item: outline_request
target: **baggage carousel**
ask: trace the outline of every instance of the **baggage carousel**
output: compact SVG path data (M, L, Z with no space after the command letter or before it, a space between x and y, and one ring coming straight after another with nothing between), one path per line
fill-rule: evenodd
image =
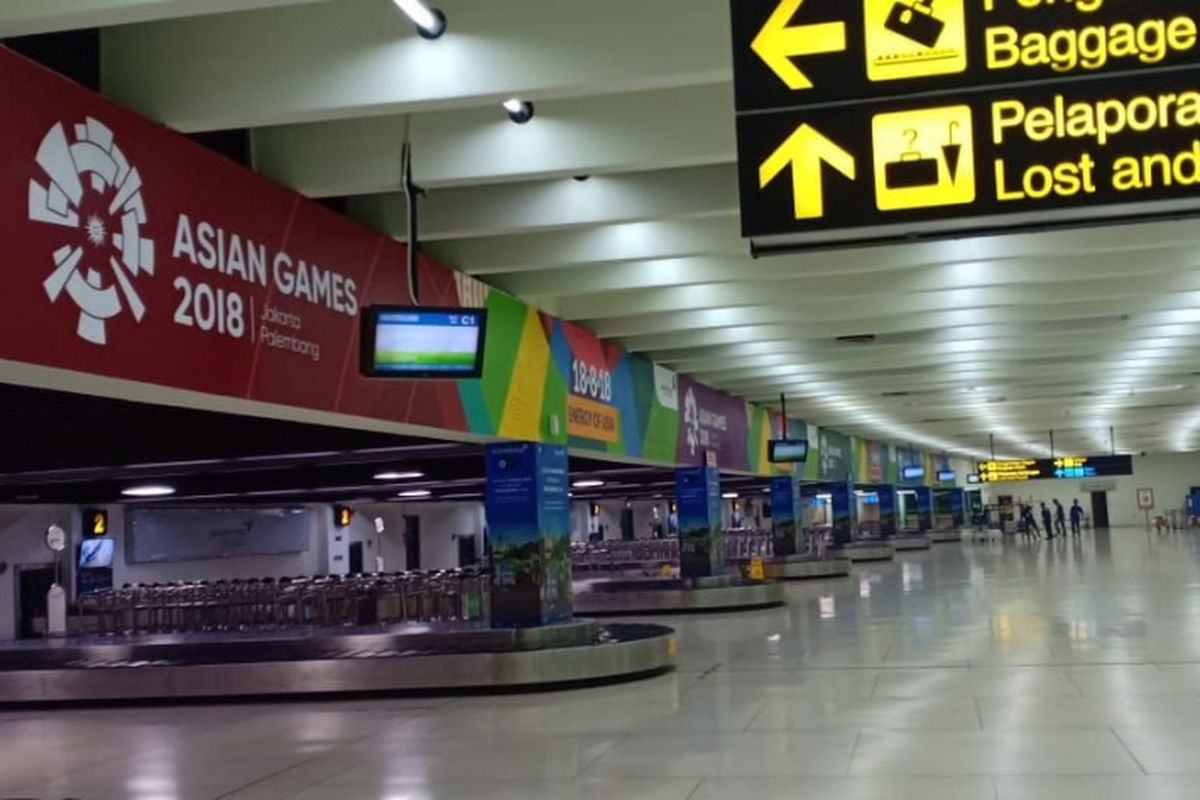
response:
M876 541L862 541L839 547L832 548L829 553L836 559L842 559L857 563L862 562L894 560L895 550L889 542L882 540Z
M344 693L426 692L554 687L638 678L667 671L675 666L676 641L673 629L649 624L606 624L580 621L538 629L494 630L477 626L406 625L387 629L359 628L78 638L0 643L0 704L65 703Z
M847 559L821 559L804 556L789 556L766 559L763 564L764 576L769 580L803 580L849 576L851 569L851 562Z
M768 581L747 582L734 577L713 577L693 579L662 578L634 579L615 578L577 581L575 585L574 606L577 615L588 616L723 612L759 609L783 605L785 601L784 586Z
M891 537L888 541L895 551L930 550L932 545L932 541L927 535L906 534Z
M925 535L934 543L948 543L961 542L963 538L962 530L957 529L949 530L936 530L930 531Z

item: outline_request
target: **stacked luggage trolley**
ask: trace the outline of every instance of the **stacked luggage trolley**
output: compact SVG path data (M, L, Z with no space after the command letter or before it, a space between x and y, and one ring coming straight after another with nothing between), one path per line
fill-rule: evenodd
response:
M0 644L0 704L85 702L336 693L438 691L551 687L636 678L672 669L677 654L674 631L659 625L604 624L583 620L526 629L492 628L489 573L481 568L431 572L137 585L82 596L73 628L87 632L64 638Z
M809 555L776 557L773 536L768 532L742 529L727 531L722 538L725 569L722 574L691 578L680 574L679 538L595 542L576 545L573 550L574 600L578 615L612 615L713 612L767 608L784 604L785 594L779 579L840 576L849 575L849 563Z

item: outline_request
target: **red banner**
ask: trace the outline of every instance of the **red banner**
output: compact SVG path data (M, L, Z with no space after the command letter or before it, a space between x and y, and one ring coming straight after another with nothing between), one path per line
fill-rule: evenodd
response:
M369 382L358 374L358 310L374 303L411 303L404 247L282 187L0 47L0 105L6 113L0 137L0 232L4 242L4 290L0 297L0 358L230 397L458 430L467 428L454 382ZM425 305L460 305L452 271L427 261L420 268L420 299Z

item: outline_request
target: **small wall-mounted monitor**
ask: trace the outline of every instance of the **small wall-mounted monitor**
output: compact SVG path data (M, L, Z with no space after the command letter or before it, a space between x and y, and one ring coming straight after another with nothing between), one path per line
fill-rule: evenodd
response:
M972 473L967 475L967 483L970 485L977 485L981 483L981 477L976 473Z
M937 473L937 480L942 483L955 482L957 479L957 473L953 470L942 470Z
M902 470L902 478L907 481L920 480L925 477L925 470L924 466L914 465L912 466L905 466Z
M482 376L487 313L480 309L444 308L390 307L378 306L365 309L363 315L361 367L364 374L373 377L406 378L466 379L478 378Z
M807 440L793 439L769 440L769 463L805 463L809 452L809 444Z
M79 569L111 568L115 551L115 541L111 539L86 539L81 542L79 561Z

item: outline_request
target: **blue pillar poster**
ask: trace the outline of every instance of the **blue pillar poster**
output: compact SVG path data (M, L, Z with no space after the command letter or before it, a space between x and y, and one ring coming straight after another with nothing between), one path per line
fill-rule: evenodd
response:
M569 620L572 616L570 541L569 477L566 448L561 446L526 443L488 445L486 452L487 480L486 507L493 572L491 596L492 624L496 628L536 627Z
M880 534L884 540L898 535L897 507L897 491L894 485L882 485L877 487L879 502L880 524Z
M933 529L933 490L929 487L918 487L915 489L916 495L916 502L919 520L919 529L922 533Z
M853 538L855 503L851 485L847 482L839 482L831 485L831 509L833 541L836 546L841 546L850 544Z
M784 557L794 555L799 552L799 536L801 524L799 480L791 476L779 476L771 479L770 492L775 556Z
M950 508L952 519L952 525L956 528L962 528L965 524L965 493L963 489L951 489L949 498L950 502Z
M723 569L724 559L720 509L720 486L718 470L713 467L680 468L676 473L677 504L680 534L680 562L681 576L685 578L707 577L720 574Z

